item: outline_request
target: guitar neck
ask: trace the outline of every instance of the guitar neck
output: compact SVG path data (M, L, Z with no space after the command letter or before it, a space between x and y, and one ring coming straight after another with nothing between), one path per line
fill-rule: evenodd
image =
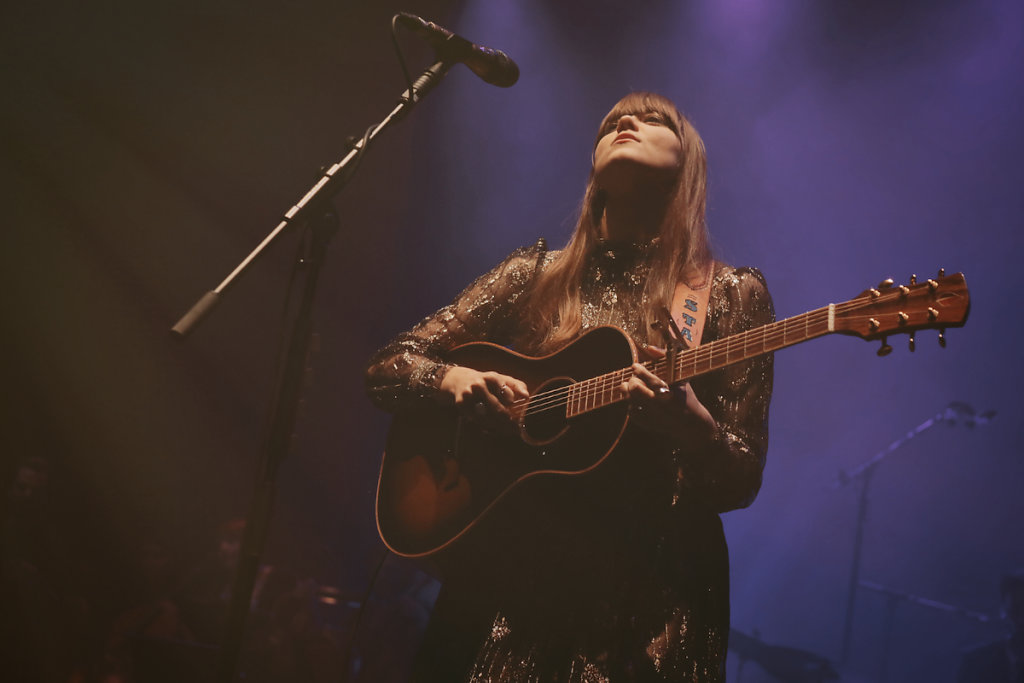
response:
M834 332L835 328L835 305L830 305L726 337L692 349L671 353L665 358L644 363L655 375L670 384L677 384L724 367ZM634 375L631 367L619 370L575 383L569 388L566 407L568 418L628 399L620 386Z

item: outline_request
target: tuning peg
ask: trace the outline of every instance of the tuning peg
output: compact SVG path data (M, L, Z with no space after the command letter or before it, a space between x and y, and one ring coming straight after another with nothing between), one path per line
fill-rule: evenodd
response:
M913 285L918 283L917 282L917 278L916 274L911 274L910 278L909 279L909 284Z
M910 352L914 352L916 349L915 332L911 332L909 336L909 348Z
M877 356L883 357L889 355L893 350L892 346L887 343L887 338L883 337L881 341L881 346L877 352Z
M938 271L938 276L939 278L944 277L945 273L945 269L943 268L939 268Z
M938 341L941 348L946 348L945 328L940 328L939 332Z
M887 278L879 283L877 289L886 289L892 287L895 281L891 278Z

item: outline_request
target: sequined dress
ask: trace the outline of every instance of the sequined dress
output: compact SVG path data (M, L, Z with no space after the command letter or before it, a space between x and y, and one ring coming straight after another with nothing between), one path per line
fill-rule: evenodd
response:
M767 445L767 423L772 381L772 359L769 354L693 379L692 388L719 425L712 446L698 453L666 437L630 427L621 443L601 466L586 475L533 482L507 501L498 515L442 559L446 578L418 657L416 681L520 682L723 681L729 619L727 550L718 513L749 505L759 490ZM536 275L558 257L541 243L517 251L465 289L453 302L388 343L372 358L367 377L368 394L380 407L393 412L414 409L420 402L436 399L445 370L444 351L458 344L482 340L512 346L517 340L521 310ZM659 247L657 241L642 245L602 244L589 260L582 288L584 330L604 324L616 324L640 342L661 343L637 327L650 251ZM762 276L756 269L715 265L703 339L706 343L774 320L773 306Z

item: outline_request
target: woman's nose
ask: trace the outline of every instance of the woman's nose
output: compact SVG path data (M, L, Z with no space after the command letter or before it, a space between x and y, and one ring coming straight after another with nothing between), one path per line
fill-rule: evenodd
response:
M638 119L635 115L627 114L620 117L617 123L616 131L620 131L629 129L636 130L638 129Z

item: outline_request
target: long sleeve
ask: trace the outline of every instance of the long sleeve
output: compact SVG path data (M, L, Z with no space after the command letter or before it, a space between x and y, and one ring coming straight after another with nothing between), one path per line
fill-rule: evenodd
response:
M414 406L420 400L437 397L441 380L450 366L444 359L445 352L458 345L473 341L488 341L506 345L511 342L517 322L517 305L526 293L547 250L544 241L540 240L535 245L518 249L492 270L476 279L448 305L419 322L414 328L395 337L371 358L366 377L367 392L376 406L391 412L398 412Z
M717 513L748 506L760 489L768 442L768 415L773 379L773 359L770 353L723 368L695 379L692 384L697 395L716 421L718 427L713 446L696 460L696 471L689 473L690 485ZM715 278L703 342L721 339L774 321L774 307L762 274L754 267L721 271Z

